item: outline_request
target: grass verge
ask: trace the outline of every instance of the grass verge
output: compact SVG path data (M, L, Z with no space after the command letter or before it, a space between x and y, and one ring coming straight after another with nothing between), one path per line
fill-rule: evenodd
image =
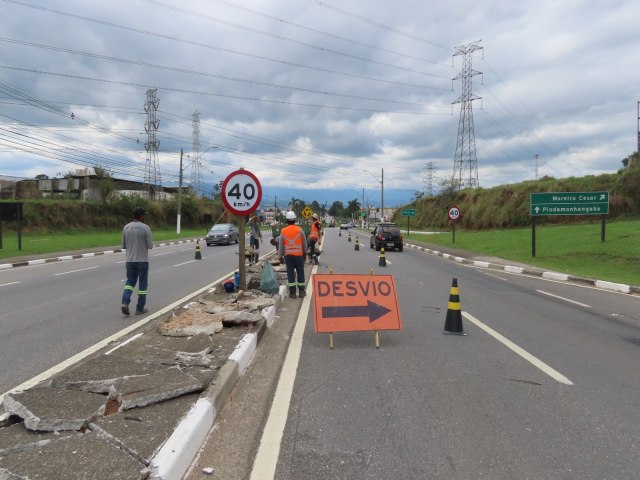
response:
M476 231L456 230L454 244L452 232L429 235L417 234L405 235L405 239L410 239L437 246L448 246L485 255L493 256L559 272L620 283L640 286L640 221L621 221L606 223L605 242L601 242L601 228L600 223L555 226L536 226L536 256L532 257L532 228L504 229L485 231Z
M22 234L22 250L18 250L18 238L17 233L4 231L2 235L2 249L0 249L0 264L3 259L34 255L48 255L62 252L104 247L119 247L121 243L121 231L101 231L62 232L41 234ZM192 229L182 230L179 235L173 230L152 230L154 244L178 239L202 237L206 236L206 229Z

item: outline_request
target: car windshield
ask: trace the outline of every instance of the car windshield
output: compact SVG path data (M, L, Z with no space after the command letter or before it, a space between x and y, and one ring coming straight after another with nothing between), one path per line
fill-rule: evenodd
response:
M221 224L216 224L218 225L214 225L210 231L213 232L227 232L229 229L229 225Z

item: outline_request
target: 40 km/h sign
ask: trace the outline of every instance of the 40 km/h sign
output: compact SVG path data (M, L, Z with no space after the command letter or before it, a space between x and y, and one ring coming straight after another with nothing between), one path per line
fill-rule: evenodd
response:
M256 176L247 170L240 169L229 174L224 181L222 187L222 199L225 206L231 213L240 216L245 216L256 210L260 204L262 195L262 191L260 183Z
M315 274L313 278L313 289L315 328L315 333L329 333L347 331L361 331L398 330L402 329L393 276L387 275L328 274Z
M448 216L450 220L454 221L458 220L461 214L460 209L456 206L454 205L448 208Z

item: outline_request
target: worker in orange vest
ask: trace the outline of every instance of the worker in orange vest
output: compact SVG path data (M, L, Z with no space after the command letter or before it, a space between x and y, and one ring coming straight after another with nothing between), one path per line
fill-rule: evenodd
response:
M294 211L288 211L285 216L288 225L281 230L278 251L279 257L284 257L287 270L289 293L290 298L296 298L297 292L301 298L305 296L305 276L304 271L305 253L307 250L307 243L305 234L299 226L295 225L296 217Z
M315 251L315 244L319 241L321 234L322 226L319 220L317 213L313 213L311 217L312 221L310 228L309 239L308 245L309 245L308 253L310 262L314 262L312 264L319 265L318 258Z

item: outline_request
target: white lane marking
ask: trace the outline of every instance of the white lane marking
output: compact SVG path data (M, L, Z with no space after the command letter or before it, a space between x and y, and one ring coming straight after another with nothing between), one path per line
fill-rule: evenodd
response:
M105 355L108 355L120 348L124 346L143 335L143 333L139 333L131 337L105 353Z
M173 265L175 267L180 266L191 263L197 260L194 260L196 259L185 262L179 264Z
M508 282L509 280L499 276L484 272L480 271L477 272L481 273L484 274L484 275L492 277L500 280Z
M166 252L153 255L153 257L157 257L169 254L175 252L173 251L169 251L171 252Z
M139 321L108 337L79 353L58 364L4 393L0 395L0 405L6 393L14 393L23 391L33 387L43 381L47 380L56 374L77 363L94 353L134 331L140 327L161 316L190 299L196 297L220 283L228 278L233 273L229 273L211 283L154 313L145 317Z
M0 288L1 287L17 284L22 283L18 281L14 282L12 282L4 284L0 284Z
M266 423L252 469L250 480L273 480L279 455L281 442L287 418L302 347L303 340L313 289L307 289L307 294L302 303L279 378L277 387L268 419ZM318 266L313 266L311 277L316 273ZM311 285L311 280L306 284Z
M91 267L75 270L65 272L54 274L52 275L54 276L67 275L65 274L75 273L92 269L94 269L98 268L98 266L95 266Z
M537 289L536 291L542 294L568 302L584 307L589 308L591 308L591 306L587 304L586 304L573 300L544 291L540 290Z
M462 315L481 329L499 341L536 367L560 383L568 385L575 385L569 379L539 359L526 351L499 333L477 319L470 314L463 311Z

